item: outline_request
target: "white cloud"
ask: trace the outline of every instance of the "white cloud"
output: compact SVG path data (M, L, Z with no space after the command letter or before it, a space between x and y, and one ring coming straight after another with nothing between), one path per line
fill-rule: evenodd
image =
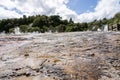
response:
M31 15L42 14L49 15L60 14L64 19L66 16L66 19L68 15L74 15L75 13L75 12L67 8L66 4L67 4L69 0L0 0L0 6L4 6L5 7L0 7L1 8L2 8L5 10L0 10L2 11L1 15L3 15L2 18L6 17L4 18L11 17L9 18L14 17L21 17L19 16L11 16L12 14L9 16L6 14L10 14L5 12L7 11L9 12L12 13L14 8L15 8L21 12L23 14L20 14L16 12L16 14L21 15L29 15L27 16ZM7 9L7 10L5 9L3 8L6 7Z
M120 11L119 6L120 8L120 3L119 5L120 0L99 0L98 4L97 5L94 10L94 12L91 12L89 11L79 15L74 11L68 8L66 4L70 1L68 0L0 0L0 19L7 18L21 17L23 15L27 15L27 16L39 14L52 15L58 14L62 17L64 18L62 19L69 19L71 17L77 22L87 22L91 21L95 19L101 19L105 17L110 18L114 16L114 14Z
M14 11L5 10L5 9L0 7L0 19L9 18L17 17L15 18L17 18L22 16Z
M87 22L97 19L97 20L102 19L106 17L106 18L110 18L114 16L117 12L120 12L120 0L100 0L94 10L96 11L92 12L84 13L80 15L79 15L78 19L76 21L82 22L86 22L87 20Z

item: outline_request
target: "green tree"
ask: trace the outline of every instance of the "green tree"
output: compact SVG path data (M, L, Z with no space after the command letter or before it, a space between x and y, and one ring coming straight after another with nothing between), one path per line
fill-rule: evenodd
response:
M37 17L33 22L33 27L39 26L37 27L43 28L43 26L48 24L47 17L45 16L39 16L41 17Z
M10 28L9 31L9 33L14 33L14 28Z
M105 18L103 18L102 23L102 25L106 25L108 22L109 21Z
M28 26L26 25L21 25L20 27L20 31L25 33L28 32Z
M69 20L70 25L71 24L73 24L74 23L71 17Z
M117 13L114 17L114 24L118 24L120 21L120 13Z
M23 15L23 22L24 26L26 24L28 24L26 15Z
M56 25L56 30L59 32L64 32L66 28L65 25L61 24L57 26Z
M68 23L69 25L68 20L61 20L61 24L66 25L68 25Z
M69 24L66 26L66 30L64 31L69 32L77 31L76 28L77 27L73 24Z
M82 23L81 26L83 31L87 31L88 27L88 24L86 23Z
M49 25L53 25L51 26L55 27L61 24L61 17L57 15L53 15L49 17Z

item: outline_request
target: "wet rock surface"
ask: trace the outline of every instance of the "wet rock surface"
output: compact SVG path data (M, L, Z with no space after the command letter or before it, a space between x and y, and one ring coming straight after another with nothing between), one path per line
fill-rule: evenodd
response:
M48 33L40 34L12 35L8 35L0 36L0 80L120 80L120 32L75 32L73 33Z

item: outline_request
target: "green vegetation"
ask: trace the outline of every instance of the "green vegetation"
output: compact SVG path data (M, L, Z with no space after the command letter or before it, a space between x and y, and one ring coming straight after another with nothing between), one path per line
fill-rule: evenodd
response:
M110 26L112 26L112 25L120 23L120 13L117 13L113 18L109 19L103 18L105 19L99 20L95 20L91 22L87 23L74 23L74 22L71 17L70 20L63 20L60 16L56 15L49 16L41 15L32 16L26 17L28 16L23 15L23 18L19 18L5 19L0 20L0 32L6 31L4 32L9 33L13 32L15 27L20 27L21 32L32 32L36 31L44 33L44 32L49 31L56 32L54 31L62 32L66 32L81 31L93 30L93 27L95 27L94 31L95 31L99 28L101 28L101 26L106 24Z

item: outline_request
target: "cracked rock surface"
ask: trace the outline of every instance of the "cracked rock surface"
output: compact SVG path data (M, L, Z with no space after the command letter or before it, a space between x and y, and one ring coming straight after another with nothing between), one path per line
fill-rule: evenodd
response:
M5 36L0 35L0 80L120 80L120 32L74 32L72 33L47 33L41 34L43 33L37 34L31 34L11 35L3 35Z

